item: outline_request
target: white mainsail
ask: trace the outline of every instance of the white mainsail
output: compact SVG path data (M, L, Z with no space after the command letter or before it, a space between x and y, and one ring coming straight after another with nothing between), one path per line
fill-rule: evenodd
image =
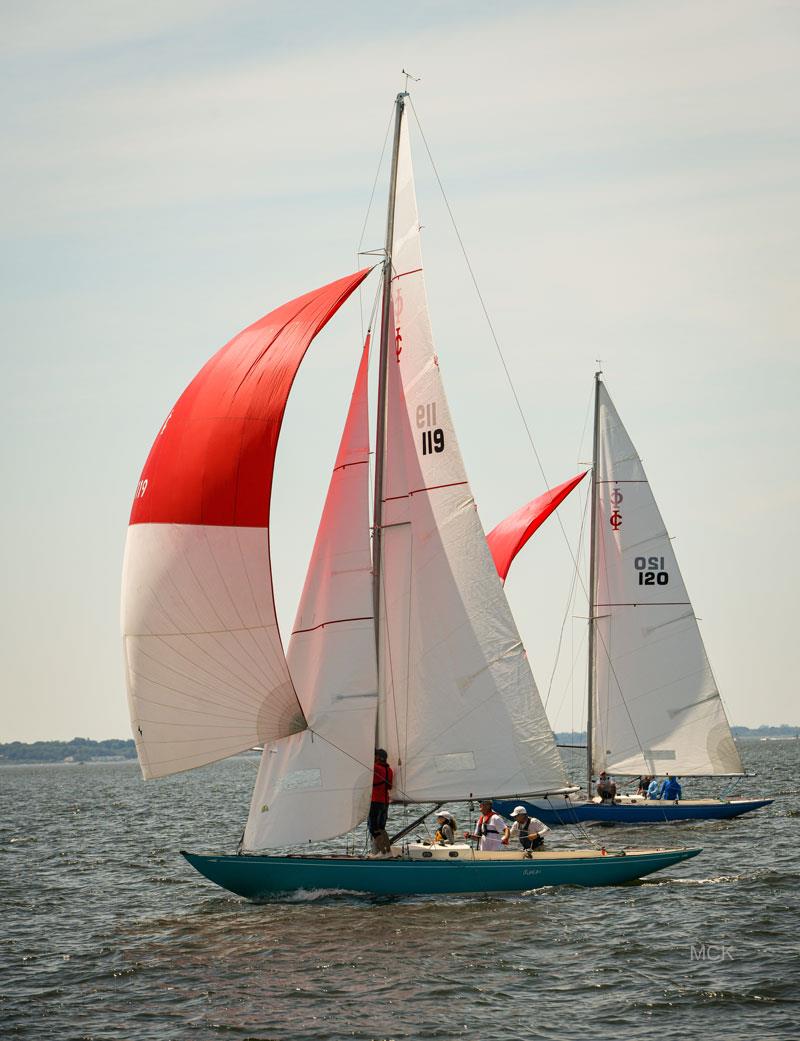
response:
M434 348L423 275L418 215L406 118L400 132L392 257L392 347L389 356L386 447L383 499L379 645L379 738L396 770L395 794L417 801L464 798L472 794L507 795L558 789L567 785L564 770L540 701L527 657L494 565L460 455Z
M602 382L599 387L597 482L595 622L595 698L593 710L593 767L596 773L603 769L620 774L734 775L742 773L742 766L697 623L668 534L640 459Z
M368 345L365 346L287 654L288 665L310 729L265 745L244 836L244 849L251 850L280 847L329 838L349 832L367 816L370 800L377 700L369 519L369 437L367 384Z

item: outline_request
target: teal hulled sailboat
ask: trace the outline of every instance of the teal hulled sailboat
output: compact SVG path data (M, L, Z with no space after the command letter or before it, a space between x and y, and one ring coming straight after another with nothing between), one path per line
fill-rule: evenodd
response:
M440 849L413 843L396 843L390 857L287 855L284 850L346 834L365 820L369 808L374 744L385 747L395 768L394 798L434 806L487 793L502 797L570 790L520 638L492 560L466 475L446 399L428 317L404 93L397 100L382 295L373 512L369 514L368 338L364 349L288 651L283 652L273 599L268 527L272 476L282 417L294 377L311 340L370 272L360 271L292 301L243 331L210 360L181 396L156 438L137 487L126 548L122 614L130 712L144 776L157 777L216 761L260 743L265 747L238 856L184 854L190 863L213 882L249 898L302 889L334 888L369 893L473 893L522 890L553 884L599 885L634 879L698 854L698 849L482 853L463 845Z

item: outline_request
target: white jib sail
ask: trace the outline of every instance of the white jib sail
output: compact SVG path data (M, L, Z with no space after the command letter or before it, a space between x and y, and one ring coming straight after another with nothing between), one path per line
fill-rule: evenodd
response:
M289 669L308 723L308 730L265 745L245 830L244 847L249 850L283 847L342 835L366 818L370 801L377 698L376 662L369 527L369 440L367 390L367 354L365 347L287 654Z
M393 251L393 306L394 352L390 352L385 473L383 490L382 575L379 656L379 737L396 772L394 795L420 801L483 795L497 796L557 789L566 785L565 775L505 593L497 574L462 462L434 350L423 275L418 216L406 119L400 137Z
M593 740L593 769L633 775L670 773L682 775L740 774L742 767L691 604L667 532L640 459L602 382L599 397L598 485L595 658L595 692Z

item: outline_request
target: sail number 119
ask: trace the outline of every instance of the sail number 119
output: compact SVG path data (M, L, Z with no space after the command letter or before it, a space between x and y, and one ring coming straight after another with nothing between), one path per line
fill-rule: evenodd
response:
M436 427L436 402L419 405L416 411L416 419L417 427L421 428L422 450L423 455L443 452L445 445L444 433L443 429Z
M664 557L659 557L653 556L649 557L637 556L634 560L634 566L638 574L638 585L667 585L669 581L669 574L664 568Z

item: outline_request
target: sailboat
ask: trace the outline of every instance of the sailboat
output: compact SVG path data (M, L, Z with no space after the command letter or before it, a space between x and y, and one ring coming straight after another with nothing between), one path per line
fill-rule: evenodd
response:
M598 371L595 375L589 590L589 623L586 791L577 797L568 794L530 802L528 811L549 825L589 821L636 823L731 818L771 804L771 799L732 798L664 800L622 794L610 801L593 795L594 780L604 771L615 776L742 777L744 771L673 547L639 456ZM497 803L498 812L509 812L511 803Z
M697 855L699 848L484 853L464 843L441 848L395 835L389 855L320 853L308 846L344 835L365 821L370 801L374 747L384 748L395 771L394 800L430 808L483 795L566 793L571 791L469 487L446 398L428 314L404 91L396 99L380 327L373 511L369 512L370 439L367 394L371 335L367 335L288 649L284 652L274 605L269 537L272 478L282 418L296 373L310 343L369 274L366 268L293 300L246 328L212 357L189 385L161 427L137 485L127 538L123 576L122 623L132 728L144 777L161 777L264 745L249 814L238 852L229 855L183 854L200 873L230 891L251 898L317 888L384 894L508 892L561 883L596 885L629 881Z

